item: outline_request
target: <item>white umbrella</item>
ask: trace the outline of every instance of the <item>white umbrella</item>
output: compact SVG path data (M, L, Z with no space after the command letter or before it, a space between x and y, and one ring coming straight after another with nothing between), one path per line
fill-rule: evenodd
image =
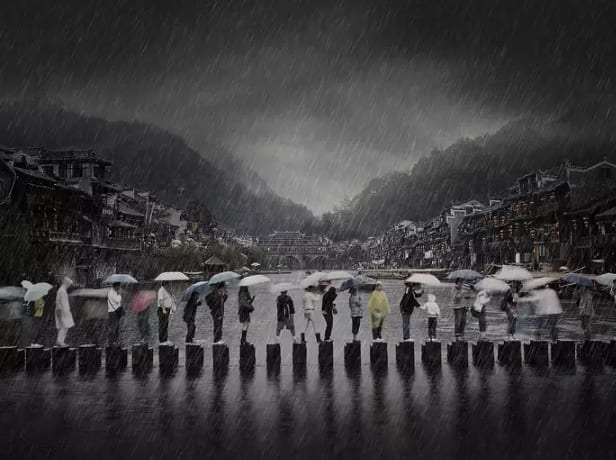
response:
M24 288L20 287L10 286L5 287L0 287L0 300L22 300L26 291Z
M37 283L31 286L26 292L24 296L24 301L27 302L37 300L45 296L53 287L51 284L43 282Z
M321 278L320 282L321 281L326 281L343 280L352 279L354 276L349 273L345 271L335 271L327 273Z
M612 273L606 273L601 275L600 275L595 278L595 281L600 284L611 287L613 284L614 280L616 280L616 274Z
M487 277L474 285L474 289L478 291L485 290L486 292L501 293L507 292L511 288L508 284L501 280L491 277Z
M225 271L227 272L222 272L212 276L208 283L211 285L215 285L221 283L225 283L236 279L241 278L241 275L235 272L229 271Z
M523 286L523 291L529 291L534 290L547 285L553 282L558 280L560 278L549 276L545 276L543 277L535 278L525 282Z
M301 289L301 287L297 285L290 283L277 283L279 284L272 285L270 289L271 294L272 293L278 293L292 290L296 290Z
M322 279L325 275L325 273L319 272L315 272L303 279L300 284L303 289L307 288L311 286L318 286L320 281L322 281Z
M155 281L189 281L190 279L184 273L180 272L164 272L160 274L155 278Z
M102 299L107 297L110 288L93 289L89 288L84 288L82 289L78 289L72 292L70 295L71 296L79 297L96 298Z
M440 280L433 275L429 274L421 273L416 273L411 276L405 280L405 283L416 283L423 284L429 286L437 286L441 284Z
M262 284L270 282L269 278L263 275L253 275L242 279L239 283L239 286L242 287L254 286L255 285Z
M251 264L251 268L252 267L256 268L261 266L261 264L256 262L255 262Z
M26 290L30 289L33 285L33 283L27 280L23 280L21 283L21 286Z
M107 285L119 283L120 284L138 284L137 280L131 276L127 274L114 274L110 276L102 283Z
M521 267L515 266L508 266L504 265L494 276L496 278L501 280L510 281L524 281L528 280L532 278L532 274L527 270Z
M548 288L534 291L532 295L522 298L527 302L534 304L536 315L545 315L562 313L562 307L556 291Z

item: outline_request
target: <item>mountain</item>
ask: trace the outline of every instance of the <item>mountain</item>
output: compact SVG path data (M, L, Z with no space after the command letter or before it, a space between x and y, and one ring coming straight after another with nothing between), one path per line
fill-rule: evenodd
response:
M206 205L220 223L239 232L254 234L268 233L274 230L296 230L313 219L312 213L305 207L278 196L251 171L246 171L238 161L231 158L223 168L206 160L204 156L188 146L184 139L155 126L138 122L109 121L68 110L58 105L39 101L33 102L20 102L0 103L0 143L9 146L31 146L42 145L51 148L65 147L70 145L95 148L100 156L113 161L112 180L137 188L151 191L164 201L182 207L192 201L200 202ZM223 151L217 151L216 155L224 155Z
M602 105L588 104L549 119L524 119L510 122L495 133L472 139L463 139L442 150L437 149L418 161L408 173L394 173L372 180L365 189L334 212L323 215L318 229L337 239L362 238L380 233L390 226L404 219L421 221L435 216L448 205L474 199L484 202L489 198L503 196L518 177L538 169L547 169L569 161L574 164L583 166L599 161L605 157L616 160L616 112Z

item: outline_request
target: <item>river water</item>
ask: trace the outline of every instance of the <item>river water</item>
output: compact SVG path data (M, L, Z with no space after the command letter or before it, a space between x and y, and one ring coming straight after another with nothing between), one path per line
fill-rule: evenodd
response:
M291 338L285 330L282 339L282 368L279 376L268 376L265 367L265 345L275 337L275 296L265 287L252 289L257 298L249 338L257 348L257 367L253 375L242 375L238 368L239 329L234 289L227 306L224 336L231 350L231 364L227 375L214 375L211 365L211 321L203 308L198 318L197 337L206 340L206 364L201 376L187 377L182 365L172 377L160 375L157 368L145 376L135 376L129 370L111 378L102 371L88 377L77 374L28 376L24 374L0 378L0 438L4 458L450 458L616 458L616 448L612 438L616 429L616 376L612 368L596 375L579 366L574 373L560 374L551 369L543 372L524 367L518 376L497 365L493 370L470 369L457 371L444 364L437 372L422 368L419 358L419 343L427 336L427 321L421 312L413 313L412 332L416 342L416 372L410 376L399 375L394 363L394 345L402 335L396 306L403 289L401 282L385 281L385 289L392 301L393 313L386 324L383 336L389 344L390 367L383 374L374 374L368 364L370 331L368 319L364 317L361 333L364 366L358 374L347 374L343 364L343 345L351 336L346 294L340 295L334 331L334 373L322 376L317 367L317 349L313 337L309 337L307 374L295 375L291 365ZM444 343L452 338L451 287L438 287L434 291L444 313L437 332ZM595 330L603 339L615 335L611 307L605 306L595 322ZM506 327L496 299L488 317L490 338L501 339ZM570 307L561 322L562 338L580 338L579 323ZM179 314L172 322L170 336L183 350L184 325ZM532 316L521 321L521 339L540 333ZM123 324L123 334L129 344L135 337L134 319L129 314ZM469 316L468 339L477 336L477 321ZM274 275L274 281L295 281L301 274ZM293 293L301 312L301 291ZM83 340L78 329L72 332L74 341ZM303 328L303 318L298 313L295 325Z

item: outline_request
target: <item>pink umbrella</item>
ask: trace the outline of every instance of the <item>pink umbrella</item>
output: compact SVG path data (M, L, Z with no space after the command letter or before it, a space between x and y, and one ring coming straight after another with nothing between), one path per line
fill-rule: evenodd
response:
M143 290L145 291L140 291L133 295L131 302L131 312L136 314L146 309L156 300L157 296L156 291L150 290Z

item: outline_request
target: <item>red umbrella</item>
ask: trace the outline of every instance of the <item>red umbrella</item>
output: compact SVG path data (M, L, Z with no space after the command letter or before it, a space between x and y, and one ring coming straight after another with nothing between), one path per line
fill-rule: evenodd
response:
M136 314L146 309L156 300L157 296L156 291L150 290L145 291L140 291L133 295L131 302L131 312Z

